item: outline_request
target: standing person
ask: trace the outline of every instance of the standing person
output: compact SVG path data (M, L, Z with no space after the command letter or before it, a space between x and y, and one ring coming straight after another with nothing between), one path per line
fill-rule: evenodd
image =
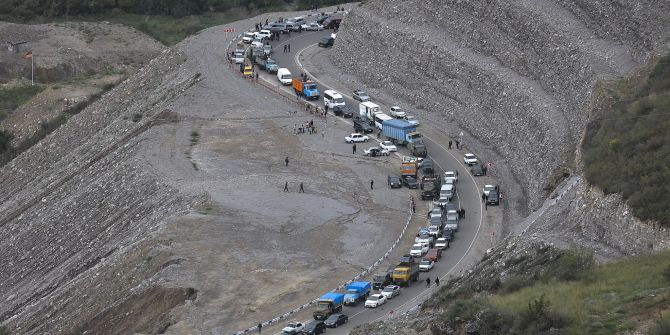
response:
M291 47L289 43L288 45L288 51L290 54L291 51Z
M356 144L353 144L352 149L352 154L356 154Z
M257 327L259 335L261 333L262 329L262 325L260 322Z
M255 74L255 79L257 83L258 81L259 75L257 71Z
M283 48L283 52L286 53L287 51L287 45L284 45Z
M299 193L304 193L304 189L303 184L301 181L300 186Z
M485 202L486 198L486 197L485 193L482 193L482 202Z
M412 212L415 213L416 213L416 207L414 202L413 200L411 205L412 209Z
M436 286L439 286L440 281L438 276L437 278L436 276L435 282Z
M460 149L460 141L458 140L456 140L456 148L459 149Z
M268 25L268 21L269 22L267 18L266 17L265 25Z
M452 149L452 140L449 140L448 145L448 149Z
M466 209L462 208L461 209L462 218L465 218L465 210Z
M374 181L372 180L371 179L370 184L371 190L373 190Z
M328 111L329 107L328 104L325 104L324 109L325 113L324 111L324 116Z
M288 155L285 159L285 163L287 167L289 163L289 158Z
M289 192L288 186L288 182L286 182L284 188L284 192Z
M429 279L431 278L426 278L426 287L430 287L431 280Z

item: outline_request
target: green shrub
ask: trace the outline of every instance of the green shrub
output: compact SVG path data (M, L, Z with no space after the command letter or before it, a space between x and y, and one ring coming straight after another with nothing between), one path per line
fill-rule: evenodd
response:
M651 335L665 335L670 334L670 318L666 318L662 317L658 320L657 320L655 325L651 327L648 334Z
M636 217L645 220L656 220L665 225L670 224L670 197L662 195L670 193L670 130L670 65L670 54L659 60L648 76L647 80L636 88L625 82L615 84L610 86L623 87L618 94L612 88L608 93L613 107L588 124L583 145L585 174L589 182L600 187L606 193L620 193L632 209Z
M14 137L15 136L11 133L0 130L0 154L7 152L11 149L11 142Z
M537 334L544 333L552 329L558 329L565 328L569 323L567 318L559 313L551 310L550 302L544 298L544 294L538 299L536 299L528 303L528 308L518 317L517 327L523 334Z
M670 265L669 265L665 267L662 273L663 277L668 281L670 281Z
M566 251L556 260L553 263L547 270L545 274L545 279L555 278L562 281L576 280L583 278L584 274L595 265L595 259L593 254L590 250L578 248L573 248Z
M0 120L4 119L7 115L6 111L10 111L15 109L22 104L29 100L35 95L41 92L45 87L40 85L33 86L14 86L12 87L0 88Z

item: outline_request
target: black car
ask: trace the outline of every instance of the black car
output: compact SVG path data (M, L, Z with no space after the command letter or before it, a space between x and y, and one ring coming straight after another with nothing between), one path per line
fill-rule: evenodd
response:
M422 166L422 170L425 175L431 175L435 173L434 169L433 162L430 158L425 158L423 161Z
M386 274L376 274L373 279L373 289L375 290L382 289L386 286L392 283L392 274L394 270L395 266L393 266L388 268Z
M340 325L344 324L348 322L348 316L347 316L343 314L334 314L324 321L326 327L331 328L336 328Z
M333 113L337 116L341 116L345 118L353 118L354 113L353 112L350 107L346 106L335 106L333 109Z
M325 332L326 330L326 326L324 322L322 321L315 320L307 324L303 329L303 333L308 335L321 334Z
M455 237L455 231L450 228L446 228L443 230L442 237L448 239L446 240L452 243Z
M490 190L487 199L487 203L490 205L498 205L499 203L499 195L497 191L493 190Z
M332 47L334 44L335 39L332 37L324 37L319 41L318 46L321 47Z
M484 176L486 173L486 168L482 167L482 165L478 164L476 164L472 166L471 171L472 175L475 176Z
M402 183L411 189L415 189L418 187L418 183L416 179L414 177L410 176L405 176L407 177L402 178Z
M397 176L388 176L388 183L391 188L398 188L402 187L401 178Z
M374 130L369 124L367 121L359 118L355 118L353 122L353 126L355 131L357 132L364 133L372 133Z

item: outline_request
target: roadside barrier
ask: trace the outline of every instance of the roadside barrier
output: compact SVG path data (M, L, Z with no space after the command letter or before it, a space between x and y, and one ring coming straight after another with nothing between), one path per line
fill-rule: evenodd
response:
M399 236L385 254L382 256L366 269L360 273L356 275L350 280L345 283L340 285L336 288L331 290L330 292L336 292L341 290L351 283L372 273L372 271L378 267L383 261L387 259L402 239L410 224L413 214L412 208L414 204L414 199L410 196L408 215L406 222ZM287 319L292 315L305 309L315 304L319 299L314 299L290 311L272 319L259 323L264 327L268 326ZM257 326L252 326L252 327L234 332L233 335L239 335L257 331Z

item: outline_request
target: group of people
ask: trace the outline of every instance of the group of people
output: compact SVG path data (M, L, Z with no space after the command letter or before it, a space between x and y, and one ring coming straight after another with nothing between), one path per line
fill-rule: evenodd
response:
M430 287L431 281L431 279L430 278L426 278L426 287ZM439 277L436 277L434 283L435 281L436 286L439 286L440 282Z
M309 122L305 122L300 128L297 124L294 124L293 131L294 134L305 133L306 131L310 134L317 134L317 129L314 125L314 121L310 120Z

